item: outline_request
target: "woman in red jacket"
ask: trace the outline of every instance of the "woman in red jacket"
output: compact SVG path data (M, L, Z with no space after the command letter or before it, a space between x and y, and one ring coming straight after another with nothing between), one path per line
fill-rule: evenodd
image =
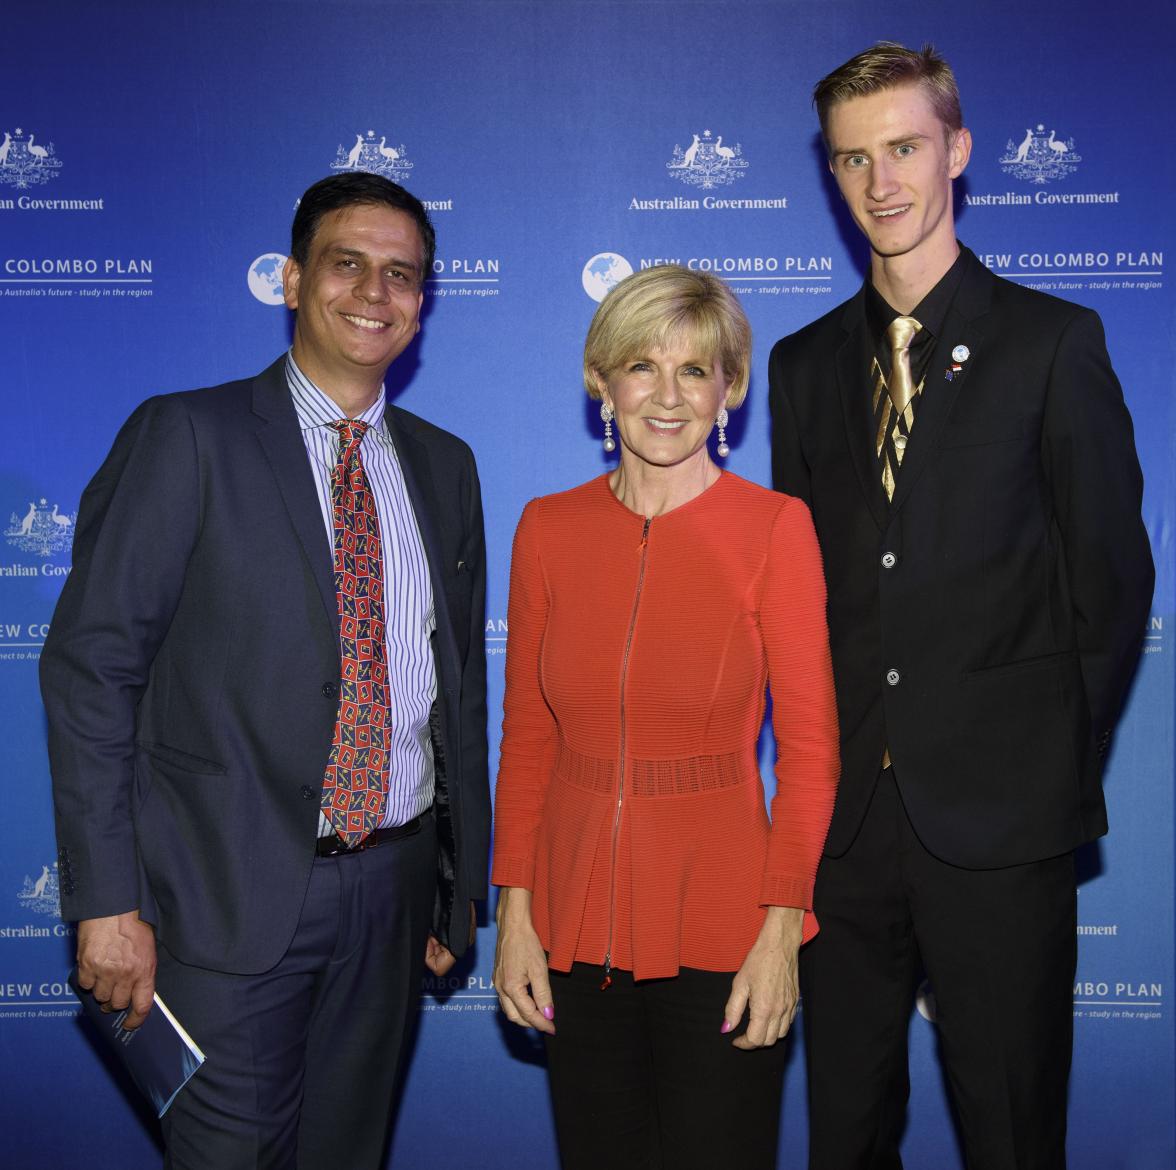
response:
M507 1018L545 1033L557 1133L565 1170L581 1167L775 1167L786 1035L797 1007L797 949L817 930L808 909L838 778L837 726L819 549L806 506L719 469L706 445L718 425L717 453L726 456L726 412L743 401L748 385L751 330L735 296L714 276L669 265L646 269L617 284L597 310L584 348L585 385L601 405L606 451L621 445L618 468L577 488L530 502L517 528L511 572L504 723L497 791L493 882L500 886L495 984ZM756 750L770 689L776 748L776 786L768 818Z

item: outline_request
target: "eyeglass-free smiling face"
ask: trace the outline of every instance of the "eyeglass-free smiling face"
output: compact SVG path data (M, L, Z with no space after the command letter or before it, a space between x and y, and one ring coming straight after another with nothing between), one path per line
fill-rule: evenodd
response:
M951 131L941 122L927 93L920 84L910 84L839 102L830 108L827 131L831 170L855 222L868 239L875 257L885 260L905 255L933 269L946 270L957 252L952 205L952 181L961 174L970 156L971 142L968 130Z
M667 468L686 464L697 458L708 459L704 446L720 409L727 403L730 383L716 358L701 355L687 338L673 338L665 348L655 347L644 355L628 360L602 382L602 398L615 411L617 431L623 447L645 463Z
M293 354L300 369L329 394L336 385L381 380L386 369L419 331L419 314L423 299L423 250L417 224L408 214L384 205L356 205L325 214L312 240L304 268L291 257L283 273L285 304L297 312Z

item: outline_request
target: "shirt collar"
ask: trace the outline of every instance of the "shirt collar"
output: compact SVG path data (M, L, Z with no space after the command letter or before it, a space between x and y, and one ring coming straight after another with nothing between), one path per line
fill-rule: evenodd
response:
M324 427L344 417L337 404L300 370L290 349L286 355L285 373L301 431L306 431ZM379 432L383 433L386 398L382 384L378 396L369 408L356 417L355 421L360 421Z
M959 254L951 267L919 303L910 315L920 322L921 328L919 341L926 335L937 337L941 335L946 317L967 266L968 250L961 245ZM893 309L868 279L865 286L866 313L872 335L879 344L891 322L902 314Z

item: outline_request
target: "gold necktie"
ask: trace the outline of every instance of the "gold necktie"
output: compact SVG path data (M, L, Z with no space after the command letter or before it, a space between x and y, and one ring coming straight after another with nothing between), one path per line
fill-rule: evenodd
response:
M914 422L914 400L920 388L914 387L910 361L909 348L913 339L922 327L914 317L902 316L893 320L886 331L892 347L891 373L888 384L879 370L875 393L875 411L879 410L879 397L885 388L889 401L881 404L879 426L876 441L876 452L882 464L882 482L888 498L893 498L896 472L903 459L908 438Z

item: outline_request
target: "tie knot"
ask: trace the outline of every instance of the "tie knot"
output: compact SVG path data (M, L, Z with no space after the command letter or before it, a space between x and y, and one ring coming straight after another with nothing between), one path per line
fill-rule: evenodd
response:
M908 349L914 337L922 327L919 321L912 317L906 316L901 316L894 319L888 327L887 331L893 352L904 351Z
M350 419L331 421L328 425L339 433L341 441L341 450L345 452L358 446L370 425L361 421Z

